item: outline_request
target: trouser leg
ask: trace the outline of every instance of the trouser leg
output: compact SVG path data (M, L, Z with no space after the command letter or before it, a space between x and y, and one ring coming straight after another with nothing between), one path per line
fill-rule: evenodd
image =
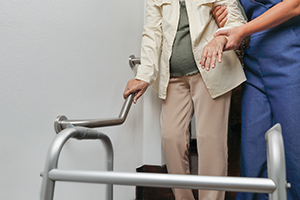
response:
M250 84L246 83L243 86L242 113L242 126L241 145L241 149L240 172L241 176L250 177L267 177L267 168L266 147L265 134L268 129L272 126L273 122L270 106L266 94L257 88ZM264 200L268 199L268 194L252 193L238 193L236 200L252 200L257 199Z
M198 156L198 175L221 176L227 176L227 159L228 155L227 146L228 119L231 96L231 91L215 99L212 99L207 90L202 79L203 78L194 79L191 76L191 92L194 105L194 111L196 126ZM199 200L224 200L225 192L223 191L199 190Z
M167 97L162 103L161 120L162 146L166 162L168 173L173 174L190 174L189 163L189 154L188 150L189 146L189 125L193 112L193 107L191 99L188 85L185 81L183 77L178 78L172 78L169 83ZM193 200L194 198L191 190L185 189L179 189L175 188L173 191L176 200Z

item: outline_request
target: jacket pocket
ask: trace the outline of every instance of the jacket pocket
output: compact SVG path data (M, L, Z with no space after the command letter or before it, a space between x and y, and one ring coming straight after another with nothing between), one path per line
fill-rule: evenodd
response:
M172 1L173 0L155 0L155 3L154 4L159 7L163 5L170 5Z

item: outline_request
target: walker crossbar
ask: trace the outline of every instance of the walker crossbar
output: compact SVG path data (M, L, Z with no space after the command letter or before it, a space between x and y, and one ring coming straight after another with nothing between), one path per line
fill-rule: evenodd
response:
M186 175L165 174L147 173L132 173L118 172L96 171L78 171L62 170L54 169L49 172L49 178L53 180L60 181L76 182L95 183L108 183L118 185L126 185L154 187L177 188L195 189L210 190L219 190L234 191L247 192L268 193L272 193L276 189L276 185L271 179L263 178L252 178L232 177L210 176Z
M107 184L107 191L106 200L113 200L112 189L112 184L123 185L129 185L155 187L180 188L211 190L236 191L241 192L269 193L269 200L286 200L286 190L288 187L286 180L285 161L283 141L282 137L280 124L277 124L266 133L268 166L268 178L254 178L232 177L207 176L189 175L160 174L150 173L136 173L112 172L113 158L113 150L109 138L100 132L86 128L78 127L74 127L68 128L60 132L55 139L50 147L43 175L43 180L41 196L41 200L52 200L53 198L55 181L81 182ZM107 171L88 171L58 170L57 167L58 157L62 147L68 139L73 137L79 139L99 139L103 140L106 147L108 162L107 167Z

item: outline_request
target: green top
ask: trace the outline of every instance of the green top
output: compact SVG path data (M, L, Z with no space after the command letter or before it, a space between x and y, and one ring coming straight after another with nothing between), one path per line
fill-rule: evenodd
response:
M173 77L178 77L187 75L191 75L199 72L193 55L190 34L188 17L186 9L185 1L181 1L180 13L180 17L176 36L174 41L171 58L170 59L170 76Z

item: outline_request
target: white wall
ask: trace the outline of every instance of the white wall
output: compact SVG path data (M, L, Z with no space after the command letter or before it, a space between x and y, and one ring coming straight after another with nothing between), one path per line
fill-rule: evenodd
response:
M158 97L157 99L157 94L152 90L148 90L146 94L144 96L144 127L143 131L144 135L143 140L143 164L148 165L155 165L160 166L164 164L165 163L161 146L160 124L160 115L161 101Z
M123 103L122 93L128 79L134 76L128 65L128 56L132 54L139 56L140 43L144 14L144 1L136 0L93 1L89 0L52 0L48 1L28 0L2 0L0 7L0 123L0 157L1 161L0 180L1 199L10 200L31 199L39 199L41 180L39 174L43 169L48 148L55 135L53 123L57 115L64 114L70 119L100 118L117 117ZM142 100L132 107L126 122L122 126L99 129L110 136L115 149L115 171L134 171L139 166L146 162L152 164L161 164L161 155L159 134L158 115L159 106L154 105L151 100L158 101L151 90L146 95L152 96L147 102L155 107L150 110L154 116L148 115ZM100 141L79 141L73 140L66 143L59 161L59 168L70 169L90 169L95 170L103 168L103 149ZM91 199L104 199L103 186L99 185L71 183L58 183L55 192L55 199L74 200ZM115 200L121 200L134 199L135 194L134 187L124 186L114 186ZM146 138L151 138L147 133L149 122L143 118L144 114L155 123L150 125L154 131L154 139L150 141Z

